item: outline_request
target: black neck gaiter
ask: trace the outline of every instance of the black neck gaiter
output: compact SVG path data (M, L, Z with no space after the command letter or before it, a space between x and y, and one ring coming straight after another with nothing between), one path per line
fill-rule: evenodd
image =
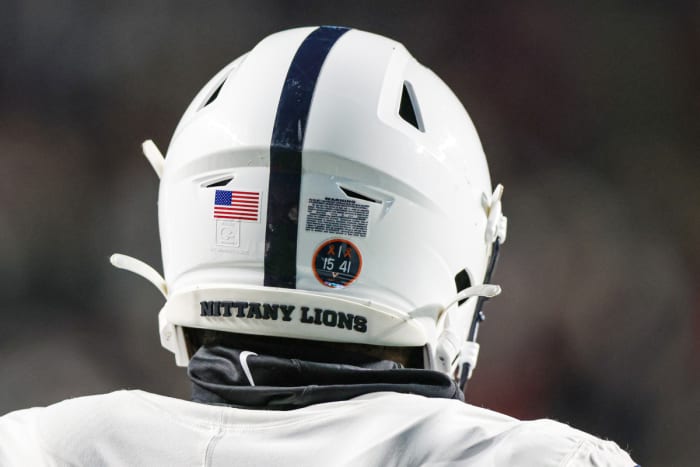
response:
M415 394L431 397L464 400L458 385L445 374L435 371L416 369L405 369L395 362L383 360L353 365L317 362L255 354L218 345L200 347L189 363L188 374L193 384L192 400L197 402L255 409L290 410L319 403L345 400L369 393L386 391Z

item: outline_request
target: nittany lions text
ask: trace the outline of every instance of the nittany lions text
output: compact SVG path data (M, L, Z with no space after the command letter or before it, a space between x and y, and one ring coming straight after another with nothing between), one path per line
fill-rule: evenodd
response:
M250 319L277 320L288 322L294 319L295 305L289 305L236 301L200 301L201 311L200 316L217 317L230 317ZM311 324L350 330L362 333L367 332L367 318L360 315L325 309L302 306L298 321L307 324Z

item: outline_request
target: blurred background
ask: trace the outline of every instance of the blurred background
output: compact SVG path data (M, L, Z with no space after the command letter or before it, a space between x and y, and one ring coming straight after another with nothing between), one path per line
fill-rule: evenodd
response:
M700 5L697 1L489 2L417 2L236 1L62 2L4 0L0 22L0 414L23 407L50 404L63 398L134 387L187 399L190 389L185 372L159 344L156 320L162 297L147 281L110 267L108 257L114 251L132 255L160 268L156 204L158 180L140 151L141 141L152 137L165 153L173 128L196 92L218 70L271 32L302 25L337 24L373 31L402 41L418 60L439 74L463 101L479 130L494 180L505 184L504 209L509 218L509 235L495 277L505 293L488 304L480 336L483 351L468 394L470 402L524 418L551 417L620 443L643 465L698 465L700 426L700 270L700 153Z

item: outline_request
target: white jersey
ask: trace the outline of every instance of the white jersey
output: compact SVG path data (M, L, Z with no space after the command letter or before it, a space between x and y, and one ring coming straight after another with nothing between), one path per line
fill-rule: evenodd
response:
M109 394L72 399L44 408L34 408L13 412L0 418L0 465L7 466L302 466L511 466L635 466L630 457L616 445L550 420L521 421L458 401L395 393L373 393L345 401L318 404L290 411L253 410L203 404L161 396L141 391L119 391Z

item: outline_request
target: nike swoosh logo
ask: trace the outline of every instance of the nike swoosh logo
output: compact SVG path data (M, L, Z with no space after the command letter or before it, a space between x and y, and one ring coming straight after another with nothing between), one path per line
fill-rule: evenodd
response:
M240 353L239 359L241 366L251 386L255 386L247 361L247 358L252 355L257 356L257 354L253 352L248 351L244 351Z

